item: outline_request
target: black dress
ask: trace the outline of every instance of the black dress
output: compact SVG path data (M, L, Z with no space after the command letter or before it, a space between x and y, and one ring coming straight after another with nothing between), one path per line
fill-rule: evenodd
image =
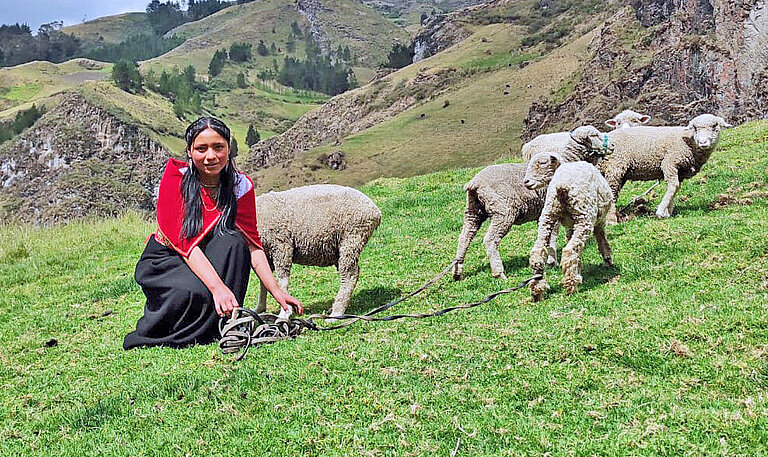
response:
M176 251L161 244L152 236L149 240L135 270L135 278L147 298L143 317L137 323L136 330L125 337L123 345L125 350L145 346L159 346L182 347L213 342L218 336L218 325L219 317L215 310L212 294ZM239 304L243 303L247 289L250 270L250 249L239 231L216 235L217 230L213 230L199 245L226 286L233 292Z

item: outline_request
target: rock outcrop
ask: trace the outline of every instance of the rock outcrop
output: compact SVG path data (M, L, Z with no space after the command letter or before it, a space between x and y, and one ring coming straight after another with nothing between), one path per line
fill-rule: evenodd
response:
M570 95L561 101L542 100L531 106L523 138L528 139L540 133L585 124L600 123L621 108L630 107L651 115L658 123L683 124L698 114L709 112L717 114L734 123L765 117L768 98L768 0L727 1L723 0L635 0L605 23L590 46L592 57L584 66Z
M29 129L18 137L0 146L0 187L4 191L0 197L0 215L3 219L45 224L56 223L91 215L103 216L119 214L128 209L152 211L161 173L169 152L137 127L123 122L102 108L91 103L80 94L74 92L65 96L61 103L43 116Z

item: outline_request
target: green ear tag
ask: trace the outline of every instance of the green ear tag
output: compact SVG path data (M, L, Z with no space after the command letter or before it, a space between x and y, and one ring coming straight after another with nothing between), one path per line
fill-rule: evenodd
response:
M604 136L603 147L605 153L607 153L609 148L609 137L606 133Z

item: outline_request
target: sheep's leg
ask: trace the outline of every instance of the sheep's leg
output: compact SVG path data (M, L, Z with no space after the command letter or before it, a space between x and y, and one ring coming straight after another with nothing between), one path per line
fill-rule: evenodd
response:
M533 275L541 275L542 279L532 281L529 285L531 292L534 301L540 301L549 287L544 277L544 273L550 241L553 237L555 228L559 226L560 204L558 200L553 198L547 198L544 208L538 222L537 239L530 253L529 264L532 271Z
M557 252L557 240L559 233L560 223L555 223L552 234L549 241L548 254L546 264L549 267L558 267Z
M266 312L266 308L267 290L263 283L260 280L260 290L259 294L258 303L256 310L257 313L262 313Z
M618 196L626 181L625 176L626 172L623 170L612 169L605 172L604 176L609 184L613 196L611 204L607 214L606 223L609 225L617 225L620 216L617 205Z
M464 264L466 253L470 244L480 227L487 217L485 212L475 192L471 190L467 192L467 202L464 214L464 223L458 241L456 257L456 263L453 270L453 278L457 281L462 279Z
M662 169L667 186L666 192L656 212L656 216L660 218L667 218L671 216L672 210L673 200L680 187L680 183L677 168L668 164L662 163Z
M359 277L359 258L361 249L365 242L357 238L345 240L340 244L339 253L338 270L340 278L340 287L332 305L330 316L339 316L345 314L355 287Z
M604 264L608 267L612 267L614 266L612 258L612 251L607 239L604 225L599 225L594 228L594 233L597 243L599 251L604 261Z
M281 290L288 293L289 286L290 272L292 267L293 257L293 251L291 247L282 247L273 249L272 256L274 267L274 273L278 284ZM281 306L278 316L286 318L290 316L293 310L283 310Z
M593 224L588 221L577 221L574 225L573 235L563 250L561 258L561 262L563 274L563 284L567 293L571 294L576 292L583 279L581 273L581 257L584 246L587 240L592 233L593 228Z
M490 264L492 275L496 278L507 279L504 273L503 263L499 251L499 246L502 240L508 233L514 221L514 217L508 214L495 214L491 216L491 222L483 241Z

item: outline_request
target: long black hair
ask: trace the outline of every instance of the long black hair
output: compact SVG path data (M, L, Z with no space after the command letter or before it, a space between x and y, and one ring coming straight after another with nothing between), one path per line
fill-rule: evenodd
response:
M188 171L184 174L181 185L181 192L184 203L184 216L181 235L189 240L199 234L203 228L201 185L199 178L199 173L191 158L191 149L195 139L205 129L210 128L214 130L225 139L229 148L231 138L230 129L219 119L212 117L201 117L188 126L185 133L187 159L189 166ZM235 217L237 210L237 201L235 190L240 178L235 166L233 155L231 149L227 164L220 173L217 207L222 215L215 228L216 232L220 234L234 230Z

